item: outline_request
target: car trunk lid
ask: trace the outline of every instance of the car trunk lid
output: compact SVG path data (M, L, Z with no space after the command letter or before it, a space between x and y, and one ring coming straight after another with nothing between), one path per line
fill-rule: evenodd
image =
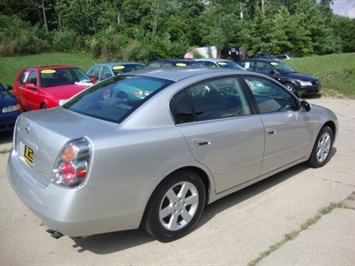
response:
M117 124L88 117L72 112L61 107L53 109L49 109L25 113L19 117L15 131L15 136L14 151L24 166L24 168L32 178L34 182L39 182L45 185L49 184L57 157L63 147L68 141L81 138L87 136L89 138L99 134L98 132L107 132L117 128Z

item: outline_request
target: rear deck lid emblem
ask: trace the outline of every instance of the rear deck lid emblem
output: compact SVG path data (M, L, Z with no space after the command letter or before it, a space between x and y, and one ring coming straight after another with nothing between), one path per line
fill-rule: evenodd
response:
M29 124L25 127L25 131L27 135L30 131L31 129L31 128Z

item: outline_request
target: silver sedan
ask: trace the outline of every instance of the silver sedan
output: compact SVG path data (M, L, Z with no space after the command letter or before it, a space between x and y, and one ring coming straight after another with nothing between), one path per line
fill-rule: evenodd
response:
M187 234L194 228L207 204L297 164L306 162L310 167L320 167L326 164L332 155L332 147L338 131L337 118L332 111L300 100L276 81L260 74L230 69L185 68L158 70L145 70L113 77L87 89L57 108L24 113L19 118L15 127L13 149L9 158L7 170L8 179L19 197L43 222L53 232L74 237L124 230L135 229L141 226L150 234L162 242L173 241ZM139 96L132 100L119 98L120 91L126 91Z

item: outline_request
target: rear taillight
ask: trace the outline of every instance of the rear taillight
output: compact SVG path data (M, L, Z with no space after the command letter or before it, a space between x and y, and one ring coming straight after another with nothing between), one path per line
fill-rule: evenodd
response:
M81 185L85 179L87 175L89 165L90 155L90 144L86 139L82 138L68 142L63 148L56 161L51 180L52 183L62 186L71 187L77 187Z

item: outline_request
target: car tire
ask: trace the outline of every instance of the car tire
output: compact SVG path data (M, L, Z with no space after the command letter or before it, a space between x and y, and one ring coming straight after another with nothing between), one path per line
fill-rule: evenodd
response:
M47 107L45 103L43 103L40 105L40 109L46 109Z
M294 85L290 83L285 83L284 86L291 92L296 95L297 95L297 93L296 89Z
M165 179L157 188L153 194L149 203L148 203L144 218L143 219L143 228L151 235L161 242L168 242L173 241L182 237L189 233L197 223L204 209L206 201L206 192L204 184L200 176L193 171L183 170L172 174Z
M333 143L333 132L331 128L327 126L326 126L324 127L323 127L319 134L315 143L310 157L307 163L311 167L316 168L324 166L328 161L329 161Z

